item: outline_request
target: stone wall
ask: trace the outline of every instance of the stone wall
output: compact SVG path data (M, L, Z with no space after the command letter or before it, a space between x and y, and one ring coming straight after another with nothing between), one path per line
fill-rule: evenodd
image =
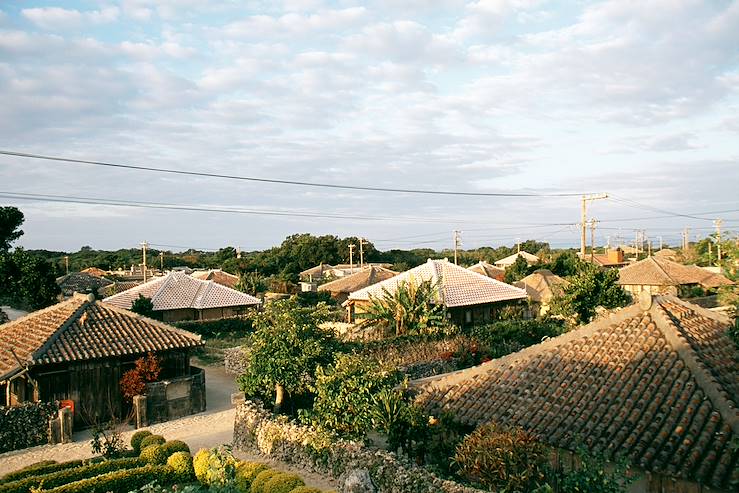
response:
M171 420L204 411L206 407L205 373L203 369L191 366L189 376L175 378L146 384L146 400L139 405L146 405L146 417L144 425L159 422Z
M450 481L441 479L430 472L391 452L366 448L362 443L332 440L328 434L275 417L258 404L247 401L236 408L233 443L235 449L259 453L312 471L339 479L340 485L339 491L346 491L340 478L368 473L372 484L372 491L379 493L439 493L481 493L481 491Z

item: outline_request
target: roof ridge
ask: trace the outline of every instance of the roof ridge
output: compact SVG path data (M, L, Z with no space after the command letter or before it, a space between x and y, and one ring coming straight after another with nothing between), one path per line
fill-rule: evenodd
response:
M186 330L178 328L160 321L116 306L102 301L95 301L104 308L129 317L143 319L146 321L163 329L176 332L186 336L191 337L199 341L202 340L202 336Z
M21 322L25 321L38 315L48 312L52 310L57 309L64 304L69 304L76 299L78 295L83 296L76 292L73 296L63 301L38 310L27 313L24 315L15 319L0 325L0 327L5 328L13 326Z
M43 353L47 351L56 340L86 311L91 302L88 297L87 299L83 300L80 306L52 333L41 346L29 354L32 361L37 360ZM74 299L81 299L79 298L71 298Z
M660 303L662 296L652 304L651 311L654 319L664 323L655 323L672 348L689 369L694 379L714 406L720 413L736 435L739 435L739 411L721 390L722 386L710 372L702 361L696 356L695 351L670 316L669 310ZM672 297L663 299L672 301Z
M677 280L675 279L669 274L664 269L660 264L655 257L651 256L647 258L652 261L651 262L655 264L659 270L669 281L675 283L675 284L679 284Z
M165 288L171 281L176 276L177 272L173 271L163 277L161 284L154 294L151 297L152 305L155 305L159 295L160 295ZM147 282L139 285L130 289L142 288L138 290L143 292L143 287L148 283L158 282L159 278L154 278ZM124 291L118 294L126 293ZM138 294L141 295L140 291Z

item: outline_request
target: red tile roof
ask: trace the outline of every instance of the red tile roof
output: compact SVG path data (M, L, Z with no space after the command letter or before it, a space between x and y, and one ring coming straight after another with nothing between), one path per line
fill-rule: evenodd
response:
M481 261L476 264L468 268L470 270L494 279L502 280L505 275L505 269L493 265L485 261Z
M619 270L619 284L624 285L676 286L680 285L699 284L705 287L710 288L734 284L729 279L720 274L716 274L696 266L680 264L663 257L649 257Z
M19 361L29 366L140 354L175 349L195 347L203 344L199 336L97 301L90 301L86 296L76 295L70 299L0 326L0 380L20 369Z
M239 280L239 277L218 269L202 271L196 271L190 274L194 278L202 280L210 280L222 285L234 289Z
M532 301L539 302L549 303L554 295L558 286L562 287L568 284L568 281L554 274L550 271L546 269L539 269L514 284L514 286L525 289Z
M476 425L490 421L526 428L554 447L575 450L581 442L593 451L626 456L636 465L648 471L736 491L739 486L739 451L732 448L731 442L739 437L739 413L737 409L739 394L739 352L727 335L728 319L673 297L656 298L646 311L636 305L620 310L609 317L506 357L467 370L410 382L418 391L417 401L431 414L449 410L465 423Z
M391 278L398 274L397 272L377 266L370 266L357 273L323 284L318 287L318 291L326 291L336 293L346 293L348 294L381 281Z

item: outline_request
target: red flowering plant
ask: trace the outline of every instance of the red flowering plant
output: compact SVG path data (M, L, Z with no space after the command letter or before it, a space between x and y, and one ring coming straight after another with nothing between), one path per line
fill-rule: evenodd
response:
M134 395L140 395L144 393L146 389L146 383L156 381L161 371L159 360L153 353L148 353L146 357L139 358L135 362L135 368L124 373L120 381L121 392L124 398L128 402L132 401Z

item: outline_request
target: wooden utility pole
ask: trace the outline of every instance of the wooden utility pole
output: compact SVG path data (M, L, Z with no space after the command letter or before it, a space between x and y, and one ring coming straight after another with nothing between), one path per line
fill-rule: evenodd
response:
M595 225L596 227L597 220L593 218L593 219L590 220L591 240L591 263L594 263L594 259L595 243L594 239L595 237Z
M361 271L364 267L363 252L363 246L366 242L364 238L360 236L359 240L360 252L360 269Z
M162 252L161 251L159 255L160 259L160 271L163 272L163 259L164 253Z
M66 273L68 276L69 272L69 257L67 256L64 257L65 261L65 265Z
M662 250L663 248L663 237L661 236L659 236L659 250Z
M145 284L146 280L146 272L147 268L146 259L146 249L148 245L149 244L145 241L141 242L142 247L143 265L143 281Z
M350 244L349 247L350 267L350 271L353 275L353 254L355 246L354 244Z
M717 260L719 267L722 259L722 250L721 243L722 239L721 234L722 219L717 219L713 222L717 230Z
M587 216L587 202L602 199L608 198L608 194L593 194L589 195L583 195L581 199L581 248L580 252L583 259L586 254L586 238Z
M647 244L648 244L648 256L651 257L652 255L652 242L650 239Z
M454 261L455 265L458 265L458 250L461 246L461 242L460 235L461 231L455 230L453 231L454 247Z

